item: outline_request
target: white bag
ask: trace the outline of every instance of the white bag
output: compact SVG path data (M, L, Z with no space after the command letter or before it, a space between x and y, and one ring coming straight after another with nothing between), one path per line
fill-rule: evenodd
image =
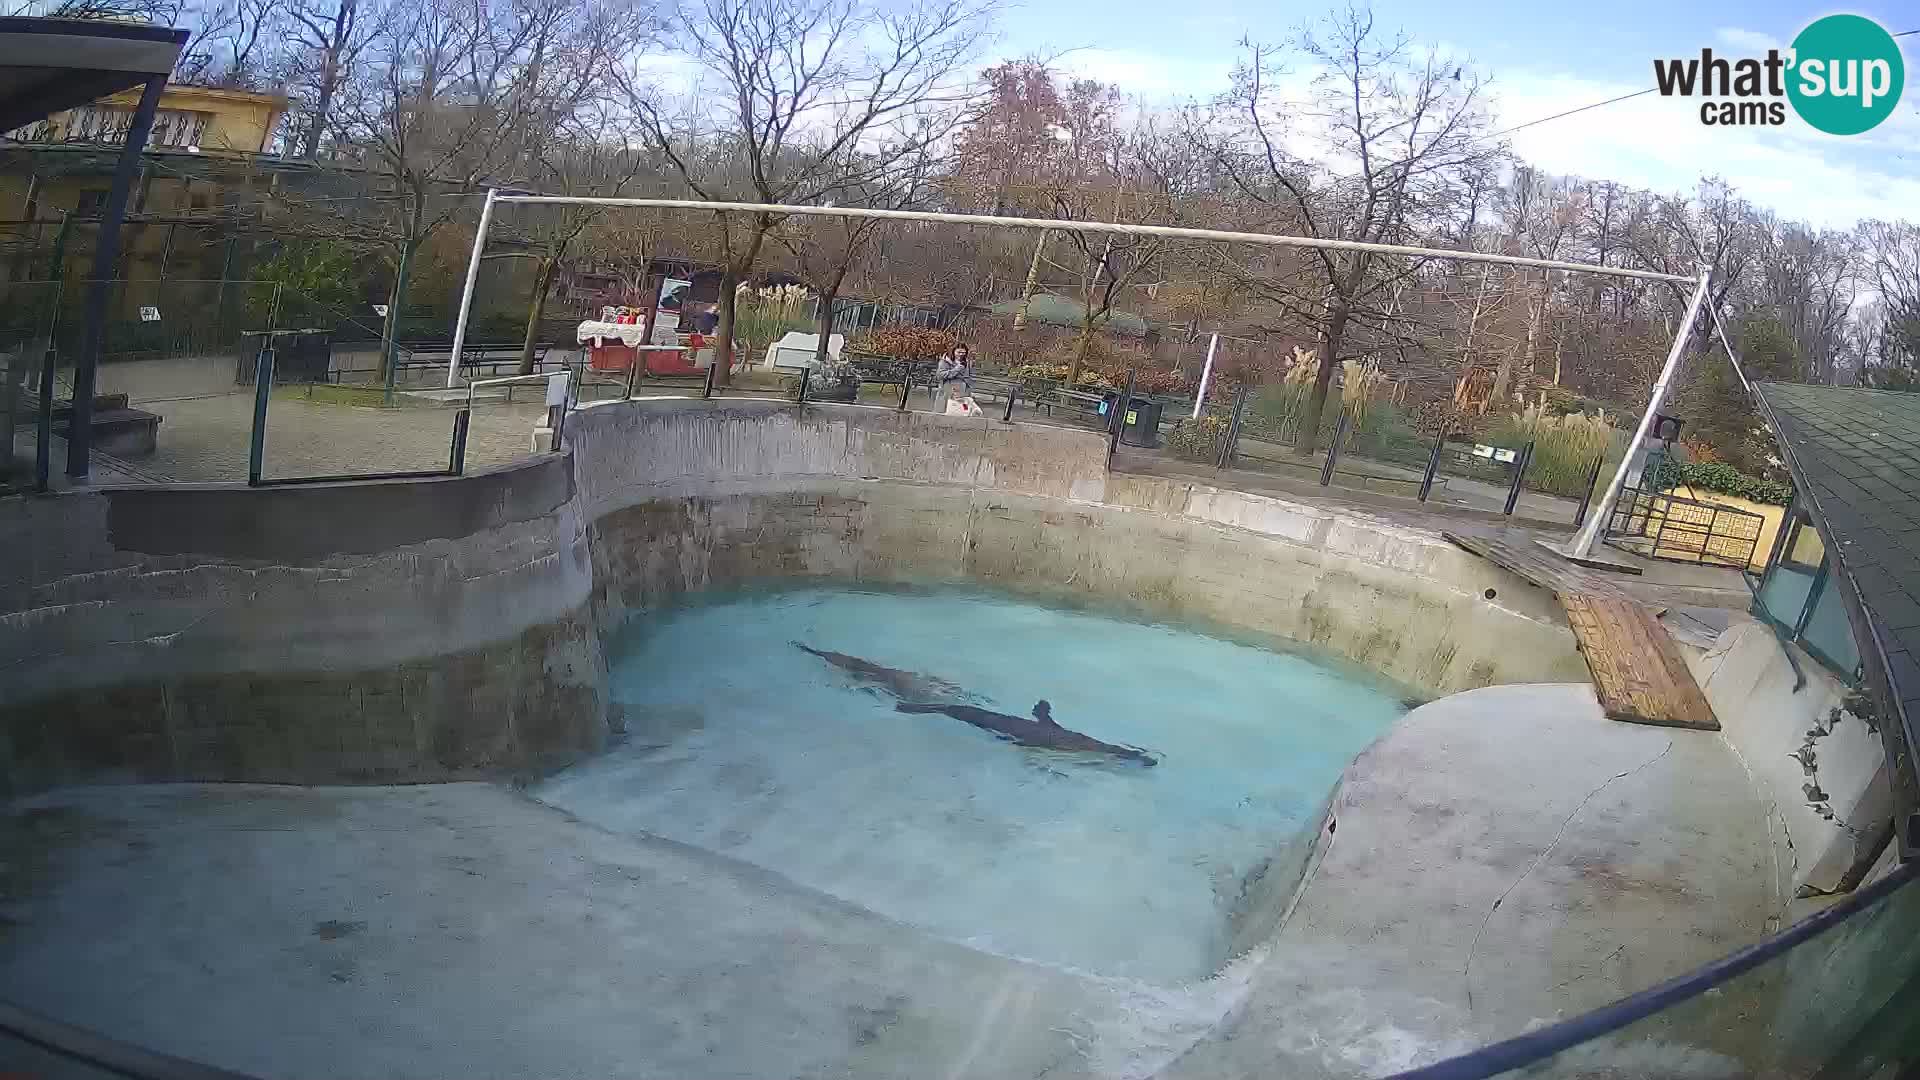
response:
M946 409L946 415L977 416L983 415L983 411L972 396L957 396L948 398Z

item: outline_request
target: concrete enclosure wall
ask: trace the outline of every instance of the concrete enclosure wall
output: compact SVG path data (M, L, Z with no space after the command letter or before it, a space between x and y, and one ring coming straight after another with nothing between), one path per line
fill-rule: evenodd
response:
M568 419L569 452L466 478L267 489L176 488L103 491L16 502L0 527L16 560L0 573L0 659L12 674L0 694L0 776L12 791L97 778L389 782L543 770L599 749L608 733L599 634L629 613L704 588L805 577L874 582L972 582L1041 597L1097 602L1156 617L1192 619L1315 645L1430 695L1504 682L1583 680L1571 634L1536 589L1426 533L1259 496L1108 473L1099 433L852 406L662 399L590 406Z

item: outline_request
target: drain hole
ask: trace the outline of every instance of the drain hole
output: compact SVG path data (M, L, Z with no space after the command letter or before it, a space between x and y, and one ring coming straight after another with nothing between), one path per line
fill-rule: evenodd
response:
M1497 594L1495 588L1488 588L1484 590L1483 596L1486 600L1494 600Z

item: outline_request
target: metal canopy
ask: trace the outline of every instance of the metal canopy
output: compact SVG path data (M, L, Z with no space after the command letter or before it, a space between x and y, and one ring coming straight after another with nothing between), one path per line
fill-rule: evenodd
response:
M169 74L189 35L184 29L115 22L54 18L0 17L0 132L9 131L51 115L148 82L152 77Z

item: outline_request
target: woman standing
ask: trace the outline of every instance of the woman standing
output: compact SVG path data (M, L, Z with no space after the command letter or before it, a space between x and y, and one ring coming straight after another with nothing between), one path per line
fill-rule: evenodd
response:
M936 369L936 403L951 401L957 398L970 398L972 394L972 380L975 373L969 347L960 343L939 360Z

